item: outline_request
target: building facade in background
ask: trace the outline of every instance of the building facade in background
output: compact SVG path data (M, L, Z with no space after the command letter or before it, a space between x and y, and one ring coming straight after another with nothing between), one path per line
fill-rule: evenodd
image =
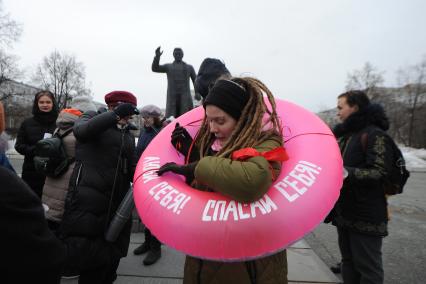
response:
M6 118L6 132L14 138L15 137L20 126L24 119L32 115L32 107L35 93L39 91L40 89L33 86L12 80L4 81L0 86L0 99L3 103L5 108Z

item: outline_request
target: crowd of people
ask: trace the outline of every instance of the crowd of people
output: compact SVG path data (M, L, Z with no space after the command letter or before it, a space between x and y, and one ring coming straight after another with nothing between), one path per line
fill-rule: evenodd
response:
M137 98L128 91L114 91L105 95L106 109L97 109L89 97L77 96L66 109L59 110L53 94L47 90L35 94L32 115L21 124L14 148L25 157L21 177L16 174L5 154L7 143L0 142L0 173L2 184L0 203L0 218L4 233L0 234L2 258L0 268L2 279L9 283L25 283L29 281L44 283L59 283L62 277L79 276L79 283L113 283L117 277L116 272L121 259L127 255L130 241L131 219L127 222L114 241L106 240L105 233L119 205L130 188L137 161L148 145L161 130L165 123L161 109L153 104L137 109ZM196 78L191 74L197 94L201 96L204 115L199 131L193 138L184 127L178 125L170 136L171 144L186 157L184 164L166 163L158 171L159 176L169 171L182 176L195 190L214 191L244 203L254 202L264 195L281 171L282 162L270 161L261 156L252 156L233 164L232 154L238 150L250 147L261 153L284 147L281 120L276 111L274 96L265 84L258 79L247 77L233 77L222 62L208 57L203 63ZM363 91L349 91L338 96L338 115L342 122L333 130L340 146L345 168L348 174L344 181L339 200L326 220L337 226L342 262L342 274L345 283L383 283L384 276L381 255L382 238L387 235L387 202L380 185L389 172L390 147L386 131L389 125L382 108L370 102ZM287 283L287 252L283 250L274 254L248 261L232 262L213 261L187 256L184 269L184 283ZM71 161L66 171L57 177L47 176L37 171L34 165L36 142L56 134L62 135L64 148ZM136 255L147 254L143 261L143 265L152 265L161 258L161 243L146 227L144 243L132 252ZM137 146L131 130L136 128L130 121L132 117L140 114L142 122ZM159 58L162 53L158 47L152 68L157 72L167 72L168 68L159 66ZM0 103L1 133L5 128L3 107ZM184 52L178 49L174 51L180 62ZM365 147L361 141L363 133L369 133Z

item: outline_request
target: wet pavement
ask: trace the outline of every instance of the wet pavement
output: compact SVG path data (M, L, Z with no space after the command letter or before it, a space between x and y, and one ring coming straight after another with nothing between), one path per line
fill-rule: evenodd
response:
M382 248L385 277L385 283L390 284L415 284L425 283L426 275L426 248L425 244L426 238L426 171L411 172L411 176L406 185L402 194L390 197L388 201L390 210L391 218L388 226L389 234L384 240ZM335 265L340 259L340 254L337 243L337 235L335 227L329 224L322 224L304 239L309 243L320 258L329 266Z

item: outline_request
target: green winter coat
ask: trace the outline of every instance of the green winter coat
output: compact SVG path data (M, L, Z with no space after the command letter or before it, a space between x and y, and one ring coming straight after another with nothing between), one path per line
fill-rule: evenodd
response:
M210 156L201 158L195 170L195 177L196 181L239 202L250 203L260 198L267 192L273 181L273 177L278 177L281 167L280 163L269 163L264 157L254 157L242 162L238 161L232 161L231 159ZM287 283L287 263L286 252L285 250L273 255L251 261L239 262L223 262L204 260L188 256L186 257L184 275L184 284L190 284L194 283L198 284L255 283L259 284L274 283ZM254 148L260 152L268 151L280 146L280 142L270 139ZM270 166L271 165L274 171L273 175ZM256 240L252 240L254 245Z

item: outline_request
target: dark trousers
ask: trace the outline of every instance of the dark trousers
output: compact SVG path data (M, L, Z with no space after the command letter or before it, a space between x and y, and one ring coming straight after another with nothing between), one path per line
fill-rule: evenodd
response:
M115 248L114 244L106 242L103 238L97 238L93 239L77 237L69 237L62 240L67 246L68 255L67 262L65 266L64 275L79 275L79 284L110 284L114 282L117 277L116 271L120 261L121 256Z
M342 276L345 284L382 284L384 281L384 273L383 269L381 248L382 246L382 237L378 236L372 236L364 234L356 233L340 227L338 227L338 238L339 246L342 257Z
M23 267L24 270L19 270L13 271L7 270L7 271L0 268L1 282L3 284L20 284L33 283L54 284L60 284L61 280L61 275L59 267L55 270L45 271L40 270L38 271L29 271Z
M148 228L145 228L145 243L146 241L149 245L150 250L156 251L154 250L160 250L161 246L161 244L159 240L153 235L152 234Z
M78 284L93 284L97 283L102 284L112 284L116 280L117 276L116 271L119 265L120 259L111 259L111 261L101 267L95 269L83 271L80 274Z

